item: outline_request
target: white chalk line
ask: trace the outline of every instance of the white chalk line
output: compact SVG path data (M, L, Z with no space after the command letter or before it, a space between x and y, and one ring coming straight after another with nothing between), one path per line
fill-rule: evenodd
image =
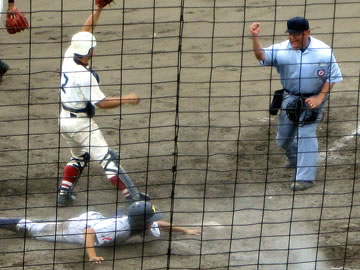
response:
M334 142L332 147L325 152L320 152L319 155L320 160L331 159L343 159L346 157L340 153L336 153L336 151L338 151L342 149L348 145L349 141L350 141L360 135L359 131L358 130L354 130L349 136L345 136ZM333 152L330 156L326 153L328 152Z
M332 144L333 146L325 152L320 152L319 155L319 159L323 161L323 160L328 159L328 160L338 159L342 159L346 158L340 153L335 153L338 151L346 147L350 141L358 136L360 136L360 128L359 126L359 130L355 130L349 135L343 137L336 141ZM259 118L257 119L261 122L268 122L270 118L266 117L262 117L264 118ZM327 152L334 152L330 154L332 155L331 156L327 155Z
M201 224L197 224L200 226L200 225L212 227L216 229L222 229L227 226L223 226L225 225L219 223L215 221L208 221L210 222L205 222Z

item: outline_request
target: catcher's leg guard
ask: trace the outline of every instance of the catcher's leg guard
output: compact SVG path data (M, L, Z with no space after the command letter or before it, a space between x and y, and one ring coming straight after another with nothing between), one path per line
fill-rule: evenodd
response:
M68 204L77 198L72 194L75 187L84 169L87 165L90 159L90 155L87 153L83 154L80 159L72 157L69 163L65 166L64 170L64 174L62 180L62 182L59 188L58 201L58 205L63 206Z
M80 158L80 159L73 157L71 159L69 163L65 166L64 170L64 174L62 179L62 183L60 189L66 189L72 191L76 185L82 173L82 172L87 165L90 160L90 156L89 153L84 153Z
M80 174L80 170L77 166L73 166L73 164L69 164L69 162L65 167L61 185L60 189L64 189L68 190L72 189L75 184L79 178Z
M129 175L125 171L120 164L120 158L118 153L112 149L109 148L108 153L106 154L101 162L102 167L103 167L108 178L115 186L122 191L127 200L137 200L142 199L137 189Z

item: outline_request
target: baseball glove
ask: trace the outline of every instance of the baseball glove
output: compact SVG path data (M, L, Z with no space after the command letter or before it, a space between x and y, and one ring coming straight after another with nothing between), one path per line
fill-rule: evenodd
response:
M7 13L6 24L6 28L9 34L13 34L17 33L29 28L29 24L25 16L20 10L15 7L14 7L10 9L9 9Z
M112 2L114 1L112 0L95 0L96 5L100 8L103 8Z

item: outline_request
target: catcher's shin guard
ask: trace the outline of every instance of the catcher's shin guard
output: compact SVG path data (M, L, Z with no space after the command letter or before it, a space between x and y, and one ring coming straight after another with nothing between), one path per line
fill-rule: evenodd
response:
M108 153L106 154L101 162L101 164L103 167L107 176L111 182L115 185L122 191L126 189L127 189L131 196L131 199L136 199L139 195L138 196L139 193L131 178L130 177L121 166L120 163L120 159L119 154L115 151L109 148Z
M87 165L90 159L90 157L89 153L86 153L81 156L81 159L76 158L72 157L69 163L65 166L64 170L64 174L62 180L61 187L60 185L60 190L66 190L72 192L76 185L82 173L82 172Z

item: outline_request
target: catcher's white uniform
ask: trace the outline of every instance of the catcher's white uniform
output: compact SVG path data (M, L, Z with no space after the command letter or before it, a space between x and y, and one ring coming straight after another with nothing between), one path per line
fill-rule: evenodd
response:
M27 235L33 239L40 240L62 242L81 244L84 244L85 237L84 230L87 228L94 228L96 237L94 246L103 246L110 245L114 243L121 243L127 240L131 237L130 224L129 226L128 216L116 217L104 217L101 213L91 211L81 214L80 216L60 222L34 221L23 219L17 224L18 231L27 231ZM153 222L151 228L147 231L148 235L155 237L159 237L161 233L157 222Z
M95 112L96 103L100 102L106 98L104 94L99 87L99 76L90 68L82 63L79 59L79 53L86 53L96 45L95 37L90 32L79 32L73 36L71 45L66 51L62 66L60 95L61 99L60 127L60 131L70 147L72 157L64 169L64 175L59 190L58 201L58 205L63 206L69 203L73 198L71 194L74 187L81 174L82 170L86 167L90 159L99 162L105 171L107 178L120 189L124 196L129 200L139 199L141 195L133 183L131 179L120 165L119 154L115 151L109 148L98 126L92 118Z
M94 120L88 117L85 111L84 111L89 101L94 106L98 102L104 99L105 95L100 89L97 80L89 68L83 66L74 61L74 54L71 47L66 52L62 67L61 84L61 99L62 107L60 117L60 129L64 137L71 148L71 152L73 157L81 159L82 154L89 153L93 160L101 161L108 151L108 146L102 134Z

